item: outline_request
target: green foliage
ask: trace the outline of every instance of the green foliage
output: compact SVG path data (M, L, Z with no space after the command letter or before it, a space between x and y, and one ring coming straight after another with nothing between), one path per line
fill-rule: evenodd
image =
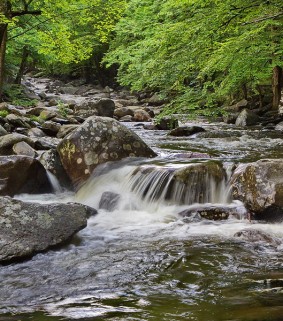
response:
M7 110L0 110L0 117L5 118L9 113Z
M63 117L67 117L69 113L69 111L68 107L65 103L60 100L57 103L58 111Z
M134 90L158 90L170 98L171 103L164 112L172 112L210 114L217 114L221 111L220 106L235 99L241 99L247 90L249 95L257 94L257 85L271 83L272 68L277 65L282 65L283 31L283 5L281 0L272 0L268 1L254 0L249 2L242 0L164 0L131 0L123 17L116 26L116 36L105 59L108 65L119 64L118 79L121 84L129 87Z
M13 105L25 107L33 107L37 105L38 101L39 100L33 99L31 99L26 96L23 86L14 84L9 84L4 87L4 94L5 96L7 101L9 102Z
M29 66L43 68L50 72L67 73L73 69L69 64L77 64L82 61L86 61L94 55L99 54L105 50L105 46L109 41L116 23L123 11L126 1L124 0L111 0L107 1L101 0L35 0L24 2L29 3L28 8L29 12L41 11L40 15L27 14L4 20L9 22L7 50L6 70L9 71L9 77L14 79L21 61L21 55L24 46L28 47L29 53ZM12 12L21 12L25 10L22 0L11 0Z
M45 120L38 116L32 115L30 115L29 118L33 121L41 124L44 123Z

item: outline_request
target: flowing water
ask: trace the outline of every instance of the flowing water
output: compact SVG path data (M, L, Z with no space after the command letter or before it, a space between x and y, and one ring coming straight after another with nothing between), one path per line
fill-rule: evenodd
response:
M269 157L281 157L283 153L282 140L279 133L263 133L258 130L244 132L229 126L223 126L223 131L219 132L219 125L203 124L211 135L199 134L189 138L169 138L164 131L147 131L129 124L160 156L155 160L129 160L100 167L76 195L60 191L55 195L20 195L19 198L45 202L57 200L61 202L76 201L98 208L104 195L113 206L112 210L100 209L97 215L89 219L87 228L79 232L68 245L39 254L24 262L0 267L1 286L0 291L0 320L43 321L76 320L84 321L99 320L149 320L244 321L283 320L283 225L248 221L243 205L239 202L231 202L229 195L229 177L233 163ZM190 186L183 186L174 182L174 172L185 166L195 166L209 160L189 158L191 151L211 154L217 160L222 162L227 176L219 183L208 175L192 177ZM236 209L238 214L224 221L200 220L194 217L187 219L178 214L184 210L204 207L204 203L219 204ZM234 235L245 228L258 229L271 235L271 241L248 242ZM202 185L202 190L196 191Z

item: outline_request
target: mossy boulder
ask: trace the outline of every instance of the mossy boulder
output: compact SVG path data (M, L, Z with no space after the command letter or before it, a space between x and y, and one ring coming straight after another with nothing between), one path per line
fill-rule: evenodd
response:
M127 157L152 157L156 156L155 152L145 144L145 143L139 136L117 121L111 118L105 117L91 116L84 123L64 138L59 144L57 149L59 153L62 163L73 184L77 186L83 183L90 175L95 168L100 164L110 161L117 161Z

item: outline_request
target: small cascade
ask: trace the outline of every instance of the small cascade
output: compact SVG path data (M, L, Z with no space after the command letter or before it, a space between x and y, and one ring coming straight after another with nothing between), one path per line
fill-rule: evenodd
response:
M56 193L60 193L64 191L63 190L58 180L55 175L48 170L46 170L47 176L50 183L54 192Z
M195 204L214 203L228 204L231 200L227 186L227 176L225 171L221 164L214 162L204 162L200 163L193 163L180 166L172 165L158 166L150 164L140 165L130 165L117 168L103 172L100 176L94 175L79 191L76 197L78 202L98 208L103 193L112 193L113 197L119 194L119 202L116 209L125 210L129 209L140 210L154 208L156 211L156 206L169 206L174 205L178 206Z

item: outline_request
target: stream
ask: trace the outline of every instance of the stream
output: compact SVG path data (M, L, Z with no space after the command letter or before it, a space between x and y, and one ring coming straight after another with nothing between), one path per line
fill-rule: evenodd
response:
M231 125L198 122L208 131L189 137L168 137L166 131L148 131L134 123L125 124L137 133L159 156L153 160L138 160L138 164L126 161L103 169L91 178L76 194L66 191L55 194L35 195L17 195L19 199L40 202L62 202L75 201L98 208L101 193L110 191L122 195L119 207L112 211L102 210L88 220L88 226L76 235L69 244L37 255L28 261L0 266L0 321L59 321L70 320L87 321L110 320L144 321L152 320L177 321L181 320L212 321L283 321L283 224L267 224L263 222L250 221L242 215L222 221L194 220L188 221L177 214L186 208L195 206L200 207L204 204L179 204L175 202L167 202L161 197L142 197L145 191L131 189L129 177L136 166L150 166L175 168L207 160L186 158L190 152L209 153L215 159L223 162L227 171L237 162L247 162L265 158L283 158L283 134L273 131L264 131L259 128L244 130ZM245 228L252 228L262 230L280 241L281 245L265 242L251 242L235 237L235 233ZM244 209L240 201L231 203L225 193L213 190L211 201L237 207L240 214Z

